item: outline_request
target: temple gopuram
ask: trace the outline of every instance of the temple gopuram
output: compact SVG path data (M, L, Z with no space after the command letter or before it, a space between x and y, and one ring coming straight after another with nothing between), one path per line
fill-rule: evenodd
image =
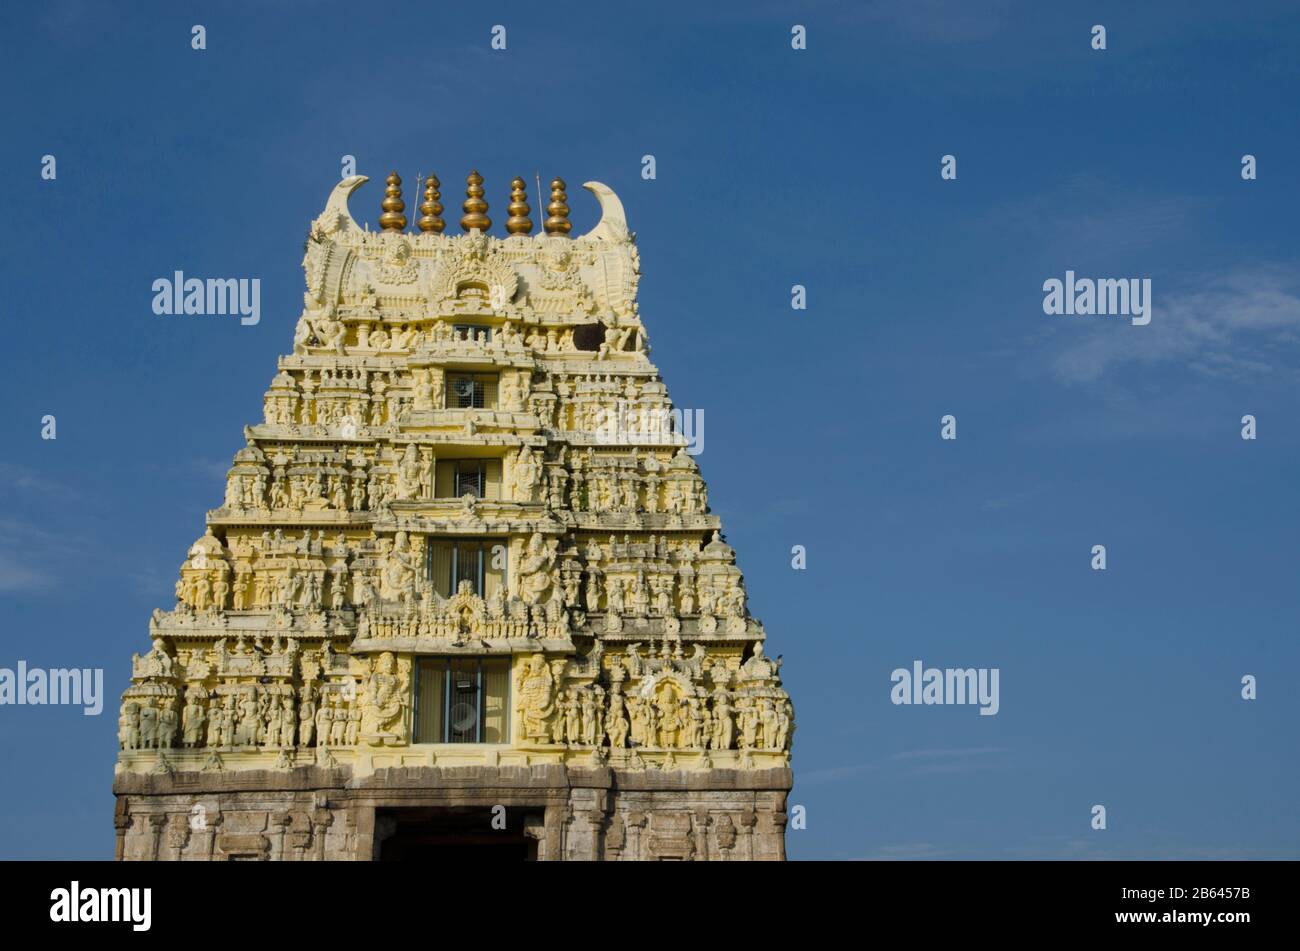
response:
M469 174L459 235L446 235L438 178L427 177L414 231L409 229L399 175L388 175L376 231L353 220L348 201L365 176L339 181L306 235L304 309L264 399L264 419L246 428L218 507L180 565L174 608L153 612L148 652L135 655L120 710L115 780L117 857L124 860L412 860L450 857L557 860L783 860L794 712L759 621L749 614L743 579L651 352L638 309L639 254L617 195L598 181L585 184L602 209L595 229L573 238L565 181L554 179L541 231L535 235L524 179L513 179L503 236L492 235L482 176Z

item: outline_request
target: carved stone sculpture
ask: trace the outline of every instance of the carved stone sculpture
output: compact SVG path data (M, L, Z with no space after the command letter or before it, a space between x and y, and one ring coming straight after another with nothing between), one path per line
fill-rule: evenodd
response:
M546 787L521 810L546 799L545 815L524 815L534 846L573 857L779 857L795 715L732 549L725 541L699 465L664 421L674 406L654 364L636 300L640 258L620 201L609 187L589 181L602 218L588 234L571 235L566 184L553 178L542 227L534 235L524 180L511 183L507 235L492 234L482 177L470 176L462 234L446 234L436 177L427 177L418 231L407 231L400 176L389 175L378 230L358 226L347 203L365 177L343 178L310 228L303 258L306 289L288 353L273 370L256 421L246 429L202 534L183 555L169 608L153 612L147 652L134 656L117 723L117 791L123 818L123 851L128 856L223 857L223 845L281 858L372 857L381 809L428 802L435 791L463 805L476 783L521 776ZM192 834L186 798L220 809L228 832ZM384 802L367 826L360 804Z

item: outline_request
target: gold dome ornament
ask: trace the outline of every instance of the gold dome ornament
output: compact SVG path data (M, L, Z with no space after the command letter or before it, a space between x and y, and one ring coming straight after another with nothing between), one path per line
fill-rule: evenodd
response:
M379 218L379 223L383 231L401 232L406 228L407 220L403 213L405 206L401 191L401 177L394 171L387 176L386 182L385 197L381 203L383 212Z
M566 185L563 179L555 178L551 183L551 201L546 210L549 215L544 224L546 234L554 236L566 236L570 231L573 225L567 220L570 210L567 204Z
M417 223L421 232L441 234L445 227L445 222L440 216L443 210L443 205L439 202L440 194L439 190L440 182L435 174L431 174L427 180L424 192L424 200L419 206L422 216Z
M510 215L506 222L506 229L508 233L526 235L530 234L533 224L529 217L530 207L526 200L526 182L520 177L515 177L511 184L511 201L507 209Z
M484 191L482 184L484 180L476 171L471 171L467 178L467 197L463 205L464 215L459 222L465 233L475 229L485 233L491 225L491 220L486 214L488 203L483 199Z

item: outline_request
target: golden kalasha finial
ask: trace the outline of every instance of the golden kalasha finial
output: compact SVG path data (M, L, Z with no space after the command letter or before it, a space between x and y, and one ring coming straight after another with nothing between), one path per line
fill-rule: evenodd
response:
M511 184L511 202L508 206L509 217L506 222L507 233L527 235L532 231L533 224L529 217L530 207L526 200L526 182L520 177L515 177Z
M471 171L467 178L467 197L463 205L464 215L460 221L461 228L467 232L477 229L485 233L491 226L491 220L486 214L488 203L483 199L484 191L482 187L483 177L476 171Z
M394 171L387 176L386 182L385 197L381 203L383 212L379 218L379 223L383 231L400 232L404 230L408 221L403 213L405 206L401 191L401 177Z
M551 183L551 201L546 210L549 214L544 225L547 235L560 236L568 235L573 225L568 221L569 209L567 205L566 185L562 178L555 178Z
M440 216L443 210L443 205L439 202L440 194L439 190L440 182L435 174L431 174L426 181L424 200L419 207L423 216L416 222L421 232L441 234L445 227L445 222Z

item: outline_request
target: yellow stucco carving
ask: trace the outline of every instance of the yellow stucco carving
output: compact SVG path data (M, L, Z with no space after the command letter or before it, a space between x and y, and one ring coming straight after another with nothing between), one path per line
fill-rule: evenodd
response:
M348 764L357 776L391 765L584 763L631 769L765 768L788 765L794 713L759 622L748 613L743 580L684 436L661 424L671 409L636 304L640 259L618 198L605 184L586 183L602 207L602 220L589 234L570 238L564 182L555 180L544 233L534 235L522 182L512 183L509 237L492 237L471 226L482 216L480 178L466 204L467 234L444 235L436 179L428 183L418 232L406 233L399 179L393 175L384 198L385 231L363 229L352 219L347 199L366 179L356 175L337 184L311 228L303 261L307 289L292 343L265 395L263 421L248 427L228 475L225 497L180 566L174 610L153 612L150 651L135 657L120 713L118 771L231 770ZM416 729L421 664L440 657L509 659L503 742L426 742Z

